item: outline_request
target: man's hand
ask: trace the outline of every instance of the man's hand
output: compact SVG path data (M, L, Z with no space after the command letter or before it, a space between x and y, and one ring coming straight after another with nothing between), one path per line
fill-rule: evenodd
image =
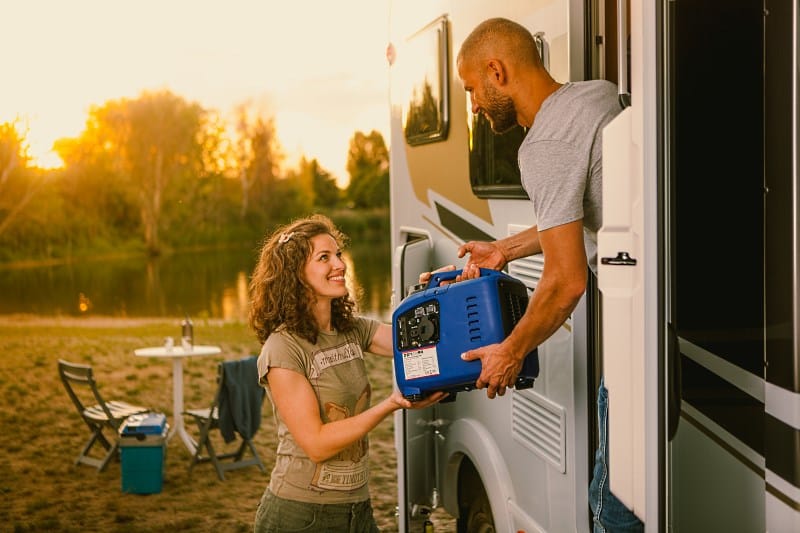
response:
M466 361L481 360L482 368L481 373L476 382L476 387L480 389L487 388L487 395L491 400L497 394L504 396L506 389L513 386L522 367L523 360L510 351L502 344L492 344L481 348L465 352L461 357Z
M473 265L482 268L500 270L507 264L508 260L495 242L470 241L460 246L458 250L458 257L461 258L468 254L470 255L465 268Z

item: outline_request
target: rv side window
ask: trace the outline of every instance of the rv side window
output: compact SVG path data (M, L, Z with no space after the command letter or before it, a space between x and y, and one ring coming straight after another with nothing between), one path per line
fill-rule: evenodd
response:
M521 179L517 161L517 151L527 131L520 126L516 126L511 130L503 134L497 134L493 132L488 121L482 114L473 115L470 124L470 182L475 195L482 198L527 198L527 194L521 186Z
M405 61L401 58L405 79L409 80L403 112L403 125L406 139L409 145L418 145L447 139L449 123L448 78L448 45L447 18L439 18L409 38L406 44Z

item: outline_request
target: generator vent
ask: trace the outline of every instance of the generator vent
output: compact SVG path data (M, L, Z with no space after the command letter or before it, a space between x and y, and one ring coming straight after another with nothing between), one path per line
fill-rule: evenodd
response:
M481 331L478 298L474 296L469 296L466 300L466 309L468 329L468 333L470 341L471 342L477 343L481 341Z
M507 308L513 323L516 324L521 319L525 312L528 301L527 294L520 289L522 294L509 291L505 291L505 295L507 299Z
M558 405L532 390L514 391L512 398L512 435L515 441L537 454L563 474L566 470L566 442L565 427L566 411L563 407Z

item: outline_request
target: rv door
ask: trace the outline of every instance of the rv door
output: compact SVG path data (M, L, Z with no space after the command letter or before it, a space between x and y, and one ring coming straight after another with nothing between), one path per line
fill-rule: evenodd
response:
M603 225L598 234L598 286L602 295L602 340L604 381L609 395L608 433L609 441L610 487L613 493L645 522L645 501L656 512L657 502L651 501L655 477L648 479L648 470L655 456L650 452L658 422L658 405L653 403L658 376L654 359L645 356L657 352L653 333L657 306L654 299L657 267L655 249L657 238L656 180L644 178L655 175L655 44L655 8L646 2L631 1L627 10L625 0L618 2L618 55L620 78L620 103L627 106L603 131ZM628 39L626 28L630 28L630 80L626 75Z

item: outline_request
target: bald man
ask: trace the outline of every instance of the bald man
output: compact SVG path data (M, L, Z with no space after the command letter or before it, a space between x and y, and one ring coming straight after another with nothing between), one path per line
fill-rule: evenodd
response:
M467 352L462 357L466 360L481 359L482 370L475 386L486 389L489 399L502 394L513 384L527 354L557 331L573 311L585 290L589 268L596 273L596 234L602 223L602 129L622 110L616 86L605 79L561 84L555 81L544 68L531 33L524 27L510 20L495 18L483 22L465 39L457 57L457 69L465 89L470 96L472 112L485 114L495 132L503 133L517 124L529 129L518 153L522 184L533 204L537 224L518 234L492 242L467 242L459 248L459 258L469 254L463 277L476 277L478 267L502 269L509 261L542 252L545 260L543 273L522 319L503 342ZM643 531L642 523L609 492L607 461L607 391L601 382L598 398L598 418L600 440L590 493L595 532Z

